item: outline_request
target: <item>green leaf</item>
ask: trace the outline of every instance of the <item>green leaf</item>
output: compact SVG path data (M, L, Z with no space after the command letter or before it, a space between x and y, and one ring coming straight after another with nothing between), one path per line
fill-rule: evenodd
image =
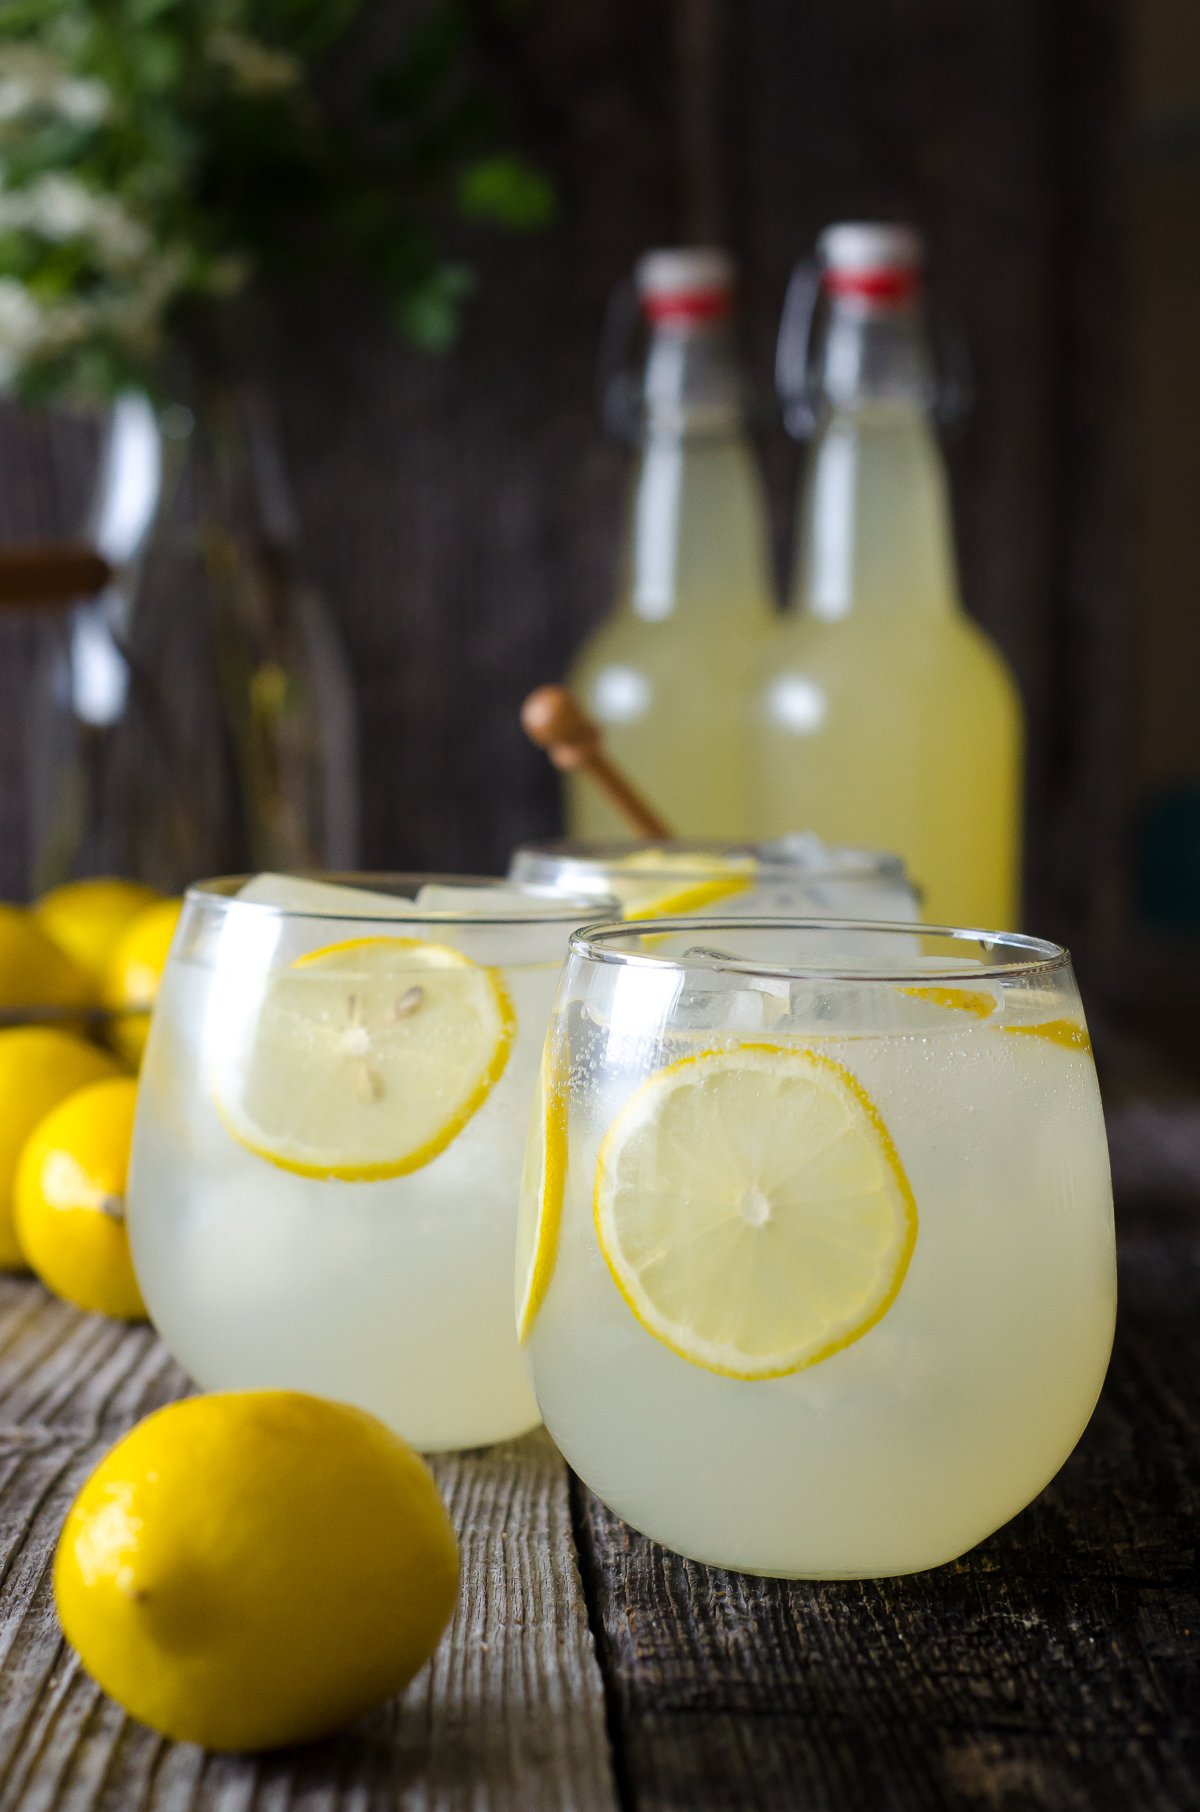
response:
M124 0L125 25L128 29L141 30L152 24L164 14L168 13L179 6L181 0Z
M554 218L556 206L555 192L549 178L517 154L509 153L493 155L473 162L460 173L458 184L458 205L463 217L489 221L512 230L533 231L546 227Z
M398 326L416 346L428 353L445 353L457 338L465 302L476 288L477 278L469 267L459 264L444 264L429 273L425 280L397 298L394 311Z

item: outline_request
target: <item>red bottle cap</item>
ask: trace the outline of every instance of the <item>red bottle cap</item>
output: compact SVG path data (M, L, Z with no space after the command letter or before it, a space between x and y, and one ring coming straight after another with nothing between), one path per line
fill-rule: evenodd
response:
M822 285L828 293L839 296L854 296L882 303L908 303L920 290L924 251L923 239L912 227L871 223L841 223L827 228L818 239L818 254L822 267Z
M635 281L643 311L651 322L710 322L727 318L732 309L735 267L731 256L721 248L688 248L651 251L643 256L636 266Z

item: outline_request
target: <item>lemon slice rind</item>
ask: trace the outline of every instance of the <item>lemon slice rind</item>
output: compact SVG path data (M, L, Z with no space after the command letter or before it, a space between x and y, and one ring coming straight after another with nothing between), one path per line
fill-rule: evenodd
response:
M980 1019L990 1017L997 1009L999 1004L994 994L985 990L953 986L906 986L899 990L902 995L930 1004L961 1012Z
M1052 1020L1027 1024L1009 1024L1000 1028L1007 1034L1033 1037L1068 1049L1077 1050L1090 1056L1093 1049L1089 1032L1082 1022L1065 1017Z
M783 1377L812 1367L857 1342L883 1319L894 1303L907 1273L917 1237L917 1205L890 1133L873 1101L854 1075L837 1061L814 1049L762 1043L694 1053L652 1074L626 1103L604 1137L598 1156L593 1212L597 1241L615 1286L641 1328L682 1360L721 1376L750 1382ZM715 1341L663 1313L625 1250L615 1203L621 1152L638 1130L652 1125L663 1103L677 1090L722 1072L749 1074L754 1069L808 1094L814 1104L822 1094L842 1119L843 1131L814 1146L813 1159L821 1159L839 1137L849 1138L848 1169L866 1158L879 1184L860 1200L884 1202L883 1219L890 1222L890 1238L876 1268L878 1280L843 1306L843 1314L824 1317L800 1339L754 1355L733 1340ZM854 1238L837 1240L814 1226L809 1241L818 1257L822 1245L837 1271L836 1249L854 1261ZM690 1241L690 1234L672 1255L669 1239L662 1242L646 1269L671 1263ZM701 1168L719 1168L720 1152L692 1149L690 1161ZM779 1113L779 1101L763 1107L765 1113ZM730 1263L721 1263L721 1277L729 1275ZM731 1261L737 1254L725 1240Z
M650 848L627 858L609 874L609 885L622 904L626 921L631 922L694 913L749 890L758 870L752 857L692 856ZM660 892L646 891L646 883L638 880L643 873L658 880L678 867L686 878ZM695 878L699 868L705 871L704 878Z
M565 1079L559 1074L557 1041L553 1026L544 1051L539 1079L536 1136L531 1142L529 1162L538 1164L537 1180L523 1179L523 1190L532 1186L534 1219L528 1259L518 1286L517 1321L518 1341L525 1344L547 1295L555 1267L564 1200L567 1156L567 1095Z
M304 954L271 980L276 987L303 971L367 950L405 953L401 976L407 991L423 974L426 985L439 972L461 975L473 995L473 1002L493 1024L481 1042L480 1060L466 1066L465 1080L436 1124L422 1137L384 1157L365 1159L332 1147L320 1153L293 1136L273 1140L237 1104L238 1091L223 1087L220 1076L213 1079L212 1096L219 1115L230 1135L254 1155L291 1174L322 1180L369 1183L406 1175L424 1167L448 1148L482 1107L507 1065L515 1035L516 1016L509 996L496 970L476 963L452 947L415 938L374 936L347 940ZM340 1068L354 1060L331 1053L328 1085L335 1085ZM414 1069L425 1069L422 1059L423 1028L414 1028ZM252 1053L258 1047L263 1014L260 1006L253 1019ZM385 989L386 971L366 978L394 995L395 985Z

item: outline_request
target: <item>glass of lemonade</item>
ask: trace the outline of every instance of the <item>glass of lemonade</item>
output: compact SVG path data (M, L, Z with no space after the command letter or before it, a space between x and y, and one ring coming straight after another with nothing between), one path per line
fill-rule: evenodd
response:
M519 845L513 856L509 875L520 883L616 897L627 920L719 910L727 914L854 918L887 921L918 919L919 901L900 858L883 852L827 845L809 832L762 843L727 843L699 840L669 840L657 843L567 840Z
M954 1559L1027 1505L1069 1456L1092 1412L1110 1355L1116 1301L1112 1204L1105 1132L1089 1039L1067 952L1029 937L882 925L864 953L851 923L704 918L595 926L574 935L547 1041L523 1186L517 1273L517 1321L544 1421L568 1462L614 1512L686 1556L752 1573L799 1577L868 1577L910 1573Z
M511 1324L512 1254L525 1132L549 1013L570 929L594 915L596 903L490 881L401 876L349 885L268 877L207 883L189 891L158 999L141 1077L131 1168L129 1222L136 1271L152 1317L171 1352L205 1388L286 1386L362 1405L426 1451L475 1445L518 1435L539 1420Z

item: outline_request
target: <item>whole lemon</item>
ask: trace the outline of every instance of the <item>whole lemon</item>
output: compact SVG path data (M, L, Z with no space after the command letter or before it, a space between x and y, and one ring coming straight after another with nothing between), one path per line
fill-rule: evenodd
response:
M121 1064L112 1056L69 1032L40 1027L21 1027L0 1031L0 1269L23 1269L25 1264L13 1223L12 1197L15 1174L21 1150L36 1126L59 1102L86 1084L123 1073Z
M100 989L106 968L117 942L133 918L162 897L155 889L136 882L106 876L68 882L37 899L32 910L38 923L90 978L97 993Z
M0 901L0 1010L36 1007L78 1007L91 1005L96 991L87 975L39 924L31 913L20 907Z
M183 903L175 898L155 902L137 914L118 940L106 968L101 997L110 1008L136 1010L129 1016L116 1018L109 1031L114 1044L134 1066L140 1063L149 1029L148 1011L154 1004Z
M270 1748L326 1736L404 1687L435 1647L454 1606L458 1568L456 1541L432 1476L415 1451L366 1412L300 1393L274 1390L220 1393L185 1399L151 1414L111 1449L86 1482L66 1518L54 1561L54 1585L59 1619L87 1671L125 1709L168 1737L225 1751Z
M52 1292L86 1310L128 1319L146 1319L146 1311L134 1272L125 1220L125 1197L137 1086L132 1078L116 1077L90 1084L69 1096L40 1121L21 1152L14 1187L14 1220L19 1246L31 1267Z

